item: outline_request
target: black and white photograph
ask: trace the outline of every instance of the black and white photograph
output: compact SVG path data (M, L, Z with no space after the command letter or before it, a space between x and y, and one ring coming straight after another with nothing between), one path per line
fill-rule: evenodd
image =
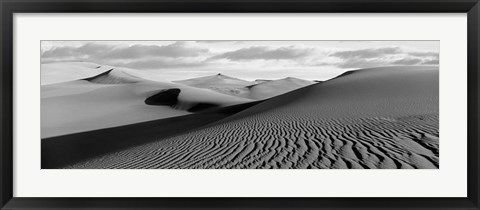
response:
M367 40L305 41L287 40L283 41L253 40L143 40L117 41L43 40L40 44L40 71L41 169L439 169L439 72L440 40L397 40L385 41Z

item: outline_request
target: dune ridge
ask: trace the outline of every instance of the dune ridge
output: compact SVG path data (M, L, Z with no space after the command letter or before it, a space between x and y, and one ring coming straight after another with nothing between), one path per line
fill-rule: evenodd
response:
M96 75L95 76L83 79L92 83L105 84L126 84L131 83L142 82L142 79L132 76L125 72L120 70L115 70L115 68L113 68L109 70L100 74Z
M252 83L252 82L247 81L225 75L218 73L218 74L210 76L201 77L190 79L185 80L173 81L173 82L187 85L196 87L200 87L203 88L212 86L217 87L225 86L230 87L242 87L253 84Z
M287 77L287 78L276 80L265 81L255 84L246 87L250 90L243 97L254 99L261 100L269 98L276 96L304 87L315 84L315 82L300 79L291 77Z
M57 63L49 63L41 64L41 85L47 85L66 82L83 79L97 75L110 70L112 68L111 66L101 65L93 63L85 62L61 62Z
M223 119L205 128L169 138L157 138L157 141L73 164L65 168L245 168L353 168L371 168L375 169L412 168L432 169L439 168L438 97L438 67L387 67L361 70L349 73L325 82L309 86L272 98L231 116Z

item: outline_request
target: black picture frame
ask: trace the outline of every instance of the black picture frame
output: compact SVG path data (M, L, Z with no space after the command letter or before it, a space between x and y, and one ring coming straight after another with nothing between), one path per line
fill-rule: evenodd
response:
M246 1L234 0L228 1L220 0L72 0L0 0L1 14L1 51L0 62L1 66L0 85L1 110L0 153L1 157L0 170L0 205L2 209L137 209L479 209L479 131L478 127L479 109L478 105L479 83L479 20L480 6L478 0L335 0L264 0ZM464 198L363 198L359 197L355 198L40 198L13 197L13 158L12 154L13 132L13 67L13 13L93 13L205 13L264 13L372 13L467 13L468 23L468 162L468 196Z

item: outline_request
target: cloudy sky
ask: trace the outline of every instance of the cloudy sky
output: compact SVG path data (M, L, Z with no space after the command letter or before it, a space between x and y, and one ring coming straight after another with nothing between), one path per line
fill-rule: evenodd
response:
M42 41L41 46L41 63L81 61L141 70L163 75L166 80L177 80L220 73L248 80L261 79L275 79L287 77L296 77L311 80L326 80L349 70L370 67L408 65L439 65L439 41L433 41Z

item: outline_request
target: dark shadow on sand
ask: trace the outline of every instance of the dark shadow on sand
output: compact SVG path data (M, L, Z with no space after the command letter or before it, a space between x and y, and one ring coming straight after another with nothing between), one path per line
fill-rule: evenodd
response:
M263 101L257 101L253 102L226 107L183 116L164 119L110 128L60 136L42 139L41 144L41 169L55 169L64 167L77 162L108 153L117 151L134 146L146 143L160 140L164 138L176 135L193 130L198 129L255 105Z

